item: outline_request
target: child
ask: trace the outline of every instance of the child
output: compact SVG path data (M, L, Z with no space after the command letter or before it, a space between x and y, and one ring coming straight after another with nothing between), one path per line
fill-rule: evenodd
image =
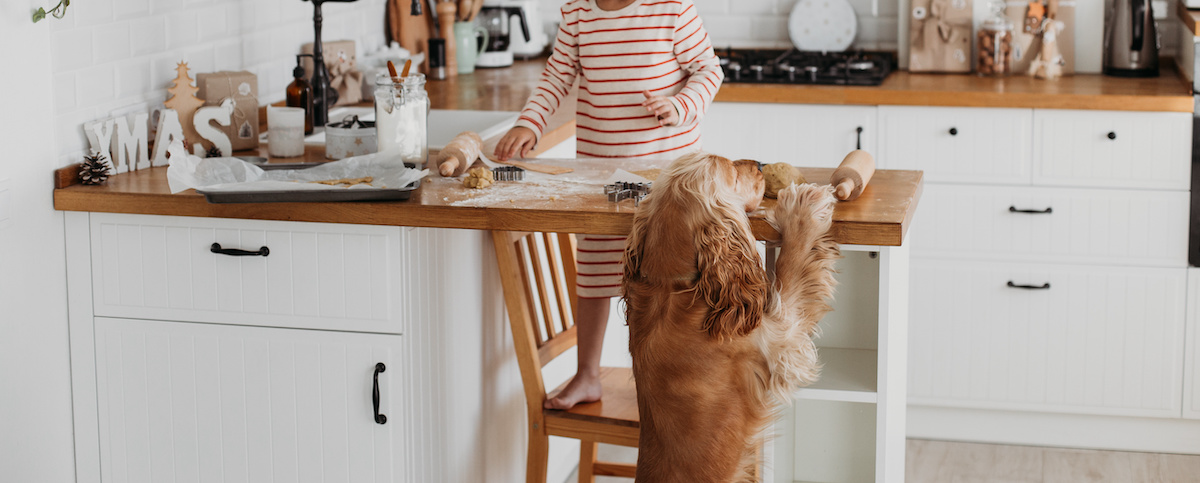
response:
M541 79L515 125L499 142L493 154L502 161L516 156L525 157L543 133L549 119L578 78L579 84L576 120L577 156L593 158L673 159L700 148L699 121L723 81L722 71L692 0L571 0L561 9L563 17L552 54ZM624 237L583 235L578 240L577 314L578 362L576 375L560 394L546 401L545 408L567 409L578 403L600 400L599 362L612 297L618 295L622 271Z

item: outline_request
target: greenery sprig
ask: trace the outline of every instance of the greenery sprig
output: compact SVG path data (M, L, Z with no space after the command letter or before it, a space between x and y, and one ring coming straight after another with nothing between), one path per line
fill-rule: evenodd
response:
M58 4L48 11L40 7L33 13L32 18L33 22L36 23L46 18L48 14L56 18L60 19L64 17L67 9L70 4L70 0L60 0Z

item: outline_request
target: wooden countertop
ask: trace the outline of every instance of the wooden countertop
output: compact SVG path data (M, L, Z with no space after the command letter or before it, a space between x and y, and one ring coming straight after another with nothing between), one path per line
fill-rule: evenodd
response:
M1145 79L1118 78L1094 74L1079 74L1048 81L1022 76L994 79L972 75L892 73L881 86L809 86L752 84L724 82L716 97L716 102L748 102L849 105L887 105L1040 108L1093 110L1193 112L1193 101L1190 86L1171 63L1163 63L1160 77ZM520 111L544 68L545 58L517 62L509 69L477 69L475 73L441 81L430 81L427 85L434 108ZM574 120L574 102L567 100L555 117L560 122Z
M538 161L575 167L574 173L556 176L530 172L523 182L503 182L482 191L463 188L460 179L430 175L410 201L392 202L212 204L191 190L171 195L166 182L166 168L154 168L113 176L102 186L73 185L53 191L56 210L359 224L497 230L561 232L619 235L628 234L635 208L631 200L616 204L608 202L601 185L617 166L633 171L654 168L643 163L625 165L620 162L588 160ZM921 171L879 170L859 200L837 204L833 229L837 241L842 244L900 246L915 210L924 184ZM766 210L773 206L775 200L766 200L762 209L751 215L754 233L761 239L774 239L778 235L763 219ZM801 169L808 180L826 180L832 174L832 169Z

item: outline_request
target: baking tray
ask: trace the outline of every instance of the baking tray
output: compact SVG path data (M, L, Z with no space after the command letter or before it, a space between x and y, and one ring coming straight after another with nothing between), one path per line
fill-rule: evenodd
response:
M410 199L414 191L420 187L422 180L418 180L403 188L319 190L237 191L219 191L209 192L202 190L196 191L204 196L209 203L260 203L283 202L335 202L358 201L406 201Z

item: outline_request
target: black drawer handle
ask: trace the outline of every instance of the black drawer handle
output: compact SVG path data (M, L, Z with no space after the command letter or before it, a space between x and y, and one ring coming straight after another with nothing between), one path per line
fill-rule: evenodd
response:
M387 421L387 417L379 412L380 404L380 397L378 376L381 372L385 372L386 368L385 364L381 363L377 363L374 372L374 382L373 386L372 399L374 411L374 419L377 424L385 424Z
M1050 283L1047 282L1040 286L1034 285L1025 285L1017 284L1012 281L1008 281L1007 284L1008 287L1021 289L1032 290L1046 290L1050 289Z
M250 251L238 249L232 249L222 248L219 243L213 243L210 248L210 252L232 256L261 256L265 257L269 255L270 252L268 247L264 246L256 251Z
M1114 132L1109 132L1106 137L1110 140L1114 140L1117 138L1117 134Z
M1043 210L1019 209L1014 206L1010 206L1008 211L1012 213L1040 214L1052 214L1052 207L1048 207Z
M953 127L949 129L949 133L951 136L955 136L959 133L958 132L957 128Z
M856 143L856 149L861 150L862 148L861 139L861 135L863 131L863 127L859 125L856 129L857 138Z

